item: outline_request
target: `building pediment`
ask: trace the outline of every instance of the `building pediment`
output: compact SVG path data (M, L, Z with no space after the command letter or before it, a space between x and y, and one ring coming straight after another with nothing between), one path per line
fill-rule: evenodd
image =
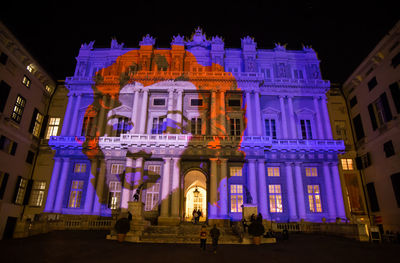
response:
M262 109L262 114L265 114L276 115L280 114L280 111L276 109L271 107L266 107L268 108Z
M316 113L312 110L307 108L302 108L300 109L296 111L295 110L296 115L313 115Z

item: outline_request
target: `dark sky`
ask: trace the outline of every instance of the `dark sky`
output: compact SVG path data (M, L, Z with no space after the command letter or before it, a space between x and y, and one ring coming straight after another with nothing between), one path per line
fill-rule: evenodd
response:
M136 47L143 36L148 33L156 38L156 47L168 48L173 35L179 34L189 37L197 26L201 26L208 37L218 35L224 38L226 47L240 48L240 39L247 35L254 37L259 48L273 48L275 43L287 43L287 49L301 49L303 43L312 46L317 52L320 60L323 78L332 82L343 83L352 72L400 18L400 13L396 7L382 0L373 5L364 1L362 5L351 4L325 3L328 1L307 1L291 4L287 1L247 1L231 1L223 3L216 1L189 1L178 4L171 2L142 1L121 2L115 1L93 1L91 5L72 1L64 2L54 1L38 6L39 1L24 2L15 0L13 4L2 5L0 9L0 18L25 47L54 78L62 79L73 74L75 66L75 60L81 44L92 40L96 41L94 47L110 47L111 37L116 37L119 42L124 42L126 47ZM146 2L138 7L137 2Z

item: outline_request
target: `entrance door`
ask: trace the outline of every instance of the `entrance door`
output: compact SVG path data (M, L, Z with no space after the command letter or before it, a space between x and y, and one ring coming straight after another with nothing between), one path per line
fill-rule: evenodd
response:
M185 176L184 181L184 190L185 188L184 194L185 200L184 221L191 221L193 218L193 213L194 209L201 211L200 221L206 221L207 217L207 198L206 181L206 177L201 171L197 170L193 170L188 172Z
M17 221L17 217L8 217L7 220L3 236L3 239L12 239L13 237L13 235Z

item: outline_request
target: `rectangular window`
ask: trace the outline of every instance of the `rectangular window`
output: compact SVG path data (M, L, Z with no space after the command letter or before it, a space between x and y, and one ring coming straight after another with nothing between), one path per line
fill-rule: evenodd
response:
M294 71L294 78L297 79L303 79L303 74L302 70L294 69L293 73Z
M28 180L24 178L20 177L18 177L19 179L17 182L17 191L14 203L17 204L22 205L24 200L25 194L27 188Z
M24 76L22 82L24 85L25 86L29 88L31 84L31 80L26 76Z
M0 200L3 199L4 194L6 189L9 175L8 173L2 172L0 170Z
M265 74L264 75L265 80L266 79L270 79L271 77L270 69L268 68L261 68L261 73Z
M306 167L305 169L306 173L306 177L316 177L318 176L317 172L317 168L315 167Z
M276 124L275 119L265 119L265 124L266 136L270 136L274 139L277 139L276 128Z
M191 99L191 106L203 106L203 100L201 99Z
M240 136L241 134L240 119L236 118L232 119L230 119L230 135L233 136Z
M34 181L33 183L31 195L30 200L30 205L39 207L42 206L44 199L45 190L46 186L46 182L44 181Z
M367 86L368 84L368 87L369 91L370 91L377 86L377 82L376 77L374 77L368 82Z
M85 173L86 171L86 164L84 163L75 163L74 169L74 173Z
M341 159L341 163L343 171L344 170L352 170L354 169L353 164L353 159Z
M399 206L400 208L400 173L396 173L396 174L391 175L391 179L392 185L396 200L398 208Z
M16 150L18 145L19 144L2 135L0 138L0 149L11 155L15 155L16 154Z
M153 118L153 122L152 127L151 134L162 134L163 132L163 128L164 118L160 117L158 118Z
M269 195L269 200L270 212L273 213L282 213L283 211L282 198L281 185L277 184L271 184L273 185L268 185Z
M237 184L234 184L230 185L230 191L231 207L230 211L233 212L242 212L243 198L243 185Z
M355 162L356 160L356 166L358 170L360 170L369 167L371 165L371 161L370 154L368 151L367 153L361 156L357 157L356 156Z
M111 209L117 209L120 207L121 193L121 182L117 181L110 181L109 184L109 190L108 207Z
M393 82L389 87L391 92L392 98L396 108L397 113L400 113L400 90L398 82Z
M33 72L33 68L31 64L29 65L28 65L26 69L30 72L32 73Z
M145 211L157 211L158 209L159 195L160 187L160 183L148 183L147 186L146 194L145 207Z
M378 201L375 189L374 184L372 181L371 183L367 183L366 185L368 196L368 198L370 202L371 211L373 212L377 212L380 210Z
M373 130L375 130L379 127L383 126L388 121L392 120L392 116L390 108L388 102L387 97L385 92L383 93L382 93L380 97L372 103L368 105L368 109L370 117Z
M230 176L233 177L241 177L242 175L242 168L240 167L230 167Z
M279 177L280 175L280 168L278 167L268 167L267 171L268 175L268 177Z
M118 117L118 122L117 126L116 135L118 137L122 134L126 134L129 130L129 119L126 117L120 117L119 119Z
M357 98L356 96L355 96L351 98L349 102L350 106L350 108L352 108L358 103Z
M319 185L308 185L307 187L309 203L310 212L322 212L322 208L320 194L320 190Z
M15 103L11 117L11 119L17 123L20 123L22 118L22 113L23 115L24 108L26 104L26 101L22 96L18 95Z
M0 112L3 112L4 109L7 102L7 101L11 88L5 81L1 81L0 84Z
M310 120L300 120L302 136L302 139L312 139L312 135L311 122Z
M353 127L354 125L357 141L358 141L365 137L364 131L360 114L359 114L354 118L353 119Z
M387 158L392 156L395 155L395 152L393 144L391 140L384 143L383 147L384 149L385 155Z
M60 123L60 118L51 117L49 120L48 125L47 133L45 138L48 139L50 139L51 136L57 136L58 134L59 127Z
M70 194L69 199L68 207L71 208L80 208L81 204L82 193L83 189L84 181L74 181L76 180L72 181Z
M45 88L48 93L51 94L53 93L54 88L48 85L46 85Z
M400 52L394 56L391 61L391 66L394 68L396 68L400 63Z
M34 159L35 153L29 150L28 151L26 159L26 162L30 164L32 164Z
M347 142L347 138L346 121L342 120L335 120L334 123L336 135L336 137L335 139L343 140L346 144Z
M94 117L84 117L84 119L82 125L81 136L92 136L92 129L94 121Z
M36 137L38 138L40 135L41 128L43 120L43 115L36 109L35 109L33 114L29 130L30 134L31 133Z
M233 107L239 107L241 106L241 102L240 99L229 99L228 102L228 106Z
M124 165L122 164L115 164L115 163L111 165L111 174L118 175L118 174L122 174L124 170Z
M0 54L0 63L4 65L6 65L8 59L8 55L3 52Z
M191 121L191 133L194 135L201 135L202 133L202 119L200 118L192 118Z
M148 165L148 166L147 170L153 174L158 175L162 174L161 173L161 165Z
M165 106L165 99L155 98L153 101L153 105L156 106Z

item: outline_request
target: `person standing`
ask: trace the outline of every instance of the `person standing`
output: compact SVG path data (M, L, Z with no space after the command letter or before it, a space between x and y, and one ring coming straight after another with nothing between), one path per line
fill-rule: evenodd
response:
M201 227L200 238L200 248L204 251L206 250L206 246L207 234L206 228L204 225Z
M213 253L216 254L218 244L218 240L220 235L220 231L219 230L216 226L216 224L215 223L213 227L210 231L210 235L212 239Z

